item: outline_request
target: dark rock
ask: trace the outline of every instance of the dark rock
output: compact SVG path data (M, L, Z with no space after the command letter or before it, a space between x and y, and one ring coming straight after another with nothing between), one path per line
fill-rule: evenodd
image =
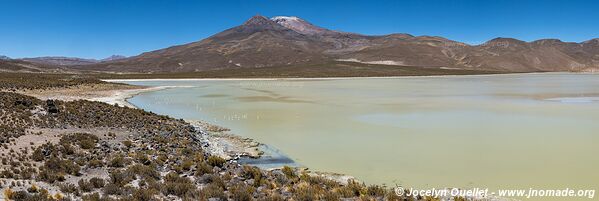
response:
M30 100L16 100L14 105L16 106L21 105L25 106L26 107L30 107L32 105L32 101Z
M56 105L55 104L54 100L47 100L46 103L48 112L52 114L56 114L60 112L59 111Z

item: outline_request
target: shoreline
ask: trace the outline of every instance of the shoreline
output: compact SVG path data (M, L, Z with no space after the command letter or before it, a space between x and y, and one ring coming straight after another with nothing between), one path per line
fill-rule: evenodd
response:
M174 88L180 88L191 87L189 86L161 86L149 87L137 85L130 85L132 86L143 87L138 89L113 90L111 95L107 96L100 96L92 98L88 98L84 100L97 101L113 105L117 104L120 106L124 106L132 108L140 109L126 100L140 94Z
M257 142L253 139L240 136L235 134L229 133L230 129L199 120L184 119L184 121L195 127L201 135L196 137L208 143L203 146L212 154L228 160L239 160L246 157L247 164L256 163L263 163L262 159L266 158L275 158L287 162L267 164L261 167L270 167L265 169L280 168L286 165L297 167L302 167L285 155L272 150L277 150L269 145ZM149 87L140 89L120 90L114 90L112 94L107 96L93 98L85 100L102 102L113 105L116 104L127 107L141 109L126 100L138 94L174 88L185 87L189 86L158 86L156 87ZM279 167L272 167L276 164L283 164Z
M29 93L38 92L37 96L49 99L55 99L62 100L67 102L77 100L87 100L106 103L111 105L118 104L118 106L125 107L138 108L126 100L138 94L177 87L175 86L145 87L137 85L109 84L104 83L102 84L71 87L66 89L54 88L42 90L34 90L24 91ZM348 185L348 180L361 181L350 175L342 174L331 172L320 172L316 170L311 170L305 167L296 167L292 166L295 172L303 172L310 176L323 178L337 182L343 185ZM226 137L220 138L229 143L228 147L239 148L247 148L235 143L240 142L229 142L236 139L255 151L264 144L257 143L250 139L231 134ZM245 163L238 152L229 159L238 165L246 165L257 167L264 170L271 171L282 171L281 167L273 168L264 168L260 167L261 163ZM206 148L205 144L211 144L219 149L228 146L220 143L214 143L213 138L199 138L199 140L192 140L200 143L196 144ZM125 133L122 133L117 140L111 140L118 144L125 139L129 139L133 135ZM110 130L106 130L103 134L96 131L91 132L103 138L110 138ZM210 133L202 136L198 129L197 131L186 136L190 136L211 137ZM59 130L43 133L53 137L62 136L55 133L60 130L65 128L59 128ZM215 126L214 130L222 133L226 128ZM74 183L77 182L69 177L67 182ZM209 126L198 125L202 128L210 130ZM59 193L60 190L55 189L50 192ZM190 120L185 120L186 123L194 125ZM270 162L274 160L268 159L264 162ZM210 149L205 149L212 155ZM106 178L109 174L102 174ZM65 95L65 91L70 92ZM20 143L24 145L29 143ZM190 87L188 86L179 86L182 87Z
M103 102L109 104L114 105L116 104L120 106L124 106L132 108L137 108L137 107L128 102L127 99L131 98L138 94L143 93L167 89L170 87L150 87L141 89L121 90L115 90L111 96L100 97L87 99L86 100Z
M294 168L311 176L329 179L344 185L348 185L349 181L362 182L357 178L348 174L333 172L324 172L316 170L312 170L308 167L303 166L297 163L282 153L277 153L279 151L269 145L257 142L253 139L229 133L230 129L199 120L182 119L198 130L198 134L192 137L205 144L201 146L211 154L218 156L226 160L230 160L243 165L250 165L268 171L279 170L286 166ZM124 101L133 108L140 109L127 101L127 99L136 95L143 93L171 88L175 88L178 86L163 86L161 87L153 87L137 90L125 90L125 93L115 93L113 97L108 97L104 100ZM488 200L499 201L510 200L505 198L491 195L487 197L473 196L465 196L473 200ZM454 188L444 188L448 190ZM130 97L125 96L120 94L128 95ZM451 197L443 197L448 199Z
M202 145L210 154L218 156L226 160L231 160L241 164L250 165L266 170L273 170L280 169L286 166L297 168L302 171L306 171L310 176L320 176L340 183L346 185L349 180L360 181L353 176L345 174L332 172L325 172L310 170L309 168L297 163L286 155L275 148L263 143L258 142L253 139L229 133L230 129L217 125L211 124L201 120L194 120L184 119L184 121L195 127L200 135L195 137L206 143ZM187 86L161 86L157 87L150 87L141 89L123 90L117 90L110 96L87 99L93 101L97 101L113 105L115 103L122 106L140 109L126 100L138 94L180 87L189 87Z
M361 79L395 79L418 78L435 78L454 77L458 77L462 76L467 77L477 77L500 76L516 75L555 74L598 74L591 72L529 72L527 73L513 73L491 74L480 74L458 75L421 75L399 76L384 76L362 77L302 77L304 78L296 77L265 78L149 78L139 79L135 78L133 79L101 79L102 81L115 83L129 81L133 82L140 81L222 81L265 81L288 80L338 80Z

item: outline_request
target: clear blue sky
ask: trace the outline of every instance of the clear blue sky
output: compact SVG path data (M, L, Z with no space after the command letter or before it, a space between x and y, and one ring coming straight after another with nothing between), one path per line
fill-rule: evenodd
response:
M157 1L101 0L47 0L43 1L23 0L0 0L0 55L6 55L14 58L42 56L68 56L88 58L102 58L115 54L131 56L144 52L200 40L223 30L240 24L255 14L259 14L267 16L288 15L301 17L315 24L329 29L368 34L408 33L415 35L435 35L472 44L478 44L496 37L512 37L527 41L543 38L558 38L564 41L578 42L599 37L599 1L566 1L482 0L460 1L449 0L439 1L412 0L366 1L340 0L301 0L295 1L275 0L203 1L199 0L181 1L161 0Z

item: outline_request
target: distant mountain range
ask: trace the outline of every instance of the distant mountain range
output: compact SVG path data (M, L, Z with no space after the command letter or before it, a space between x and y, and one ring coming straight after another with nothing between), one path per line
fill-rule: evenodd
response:
M114 61L127 58L127 57L120 55L113 55L109 57L104 59L99 60L93 59L88 59L72 57L62 57L58 56L54 57L45 57L23 58L19 60L21 60L28 61L34 63L53 65L63 66L86 65L99 63L101 62Z
M50 65L68 66L67 69L120 72L194 72L239 69L275 68L289 66L327 65L340 62L353 65L405 66L447 69L484 70L510 72L569 71L589 71L599 69L599 39L592 39L581 43L565 42L555 39L545 39L529 42L508 38L496 38L479 45L471 45L435 36L414 36L407 34L394 34L373 36L329 30L315 25L296 17L274 17L269 19L263 16L254 16L242 24L197 42L174 46L141 54L133 57L104 60L90 60L60 57L27 58L22 60L29 62Z

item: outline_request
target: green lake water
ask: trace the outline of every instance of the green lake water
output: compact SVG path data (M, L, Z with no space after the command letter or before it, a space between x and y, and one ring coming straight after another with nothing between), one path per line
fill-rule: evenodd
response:
M410 186L419 188L448 187L504 189L521 188L550 188L599 189L599 74L550 73L546 74L529 74L429 77L325 79L263 80L172 80L124 81L130 84L153 86L186 86L140 94L128 100L133 104L143 109L184 119L200 119L232 129L232 133L251 138L279 149L298 163L311 169L349 174L367 183Z

